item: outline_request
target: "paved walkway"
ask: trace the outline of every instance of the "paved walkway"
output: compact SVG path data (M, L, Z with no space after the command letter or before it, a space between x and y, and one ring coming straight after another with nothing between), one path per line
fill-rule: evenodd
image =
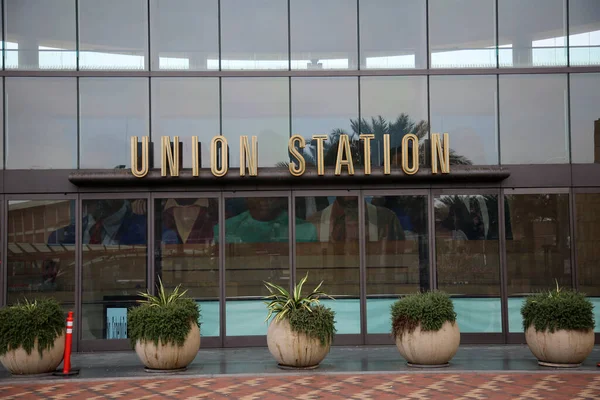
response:
M247 400L270 399L301 399L305 400L326 399L431 399L435 400L454 399L600 399L600 373L462 373L450 374L446 373L350 374L305 374L266 376L227 376L207 378L158 377L154 379L84 380L64 382L48 382L44 384L18 384L0 385L0 398L5 399L162 399L234 399Z
M573 370L559 370L540 367L526 345L495 345L491 346L461 346L448 368L421 370L408 367L394 346L334 346L319 368L311 371L290 371L279 369L266 348L201 349L196 358L186 371L170 374L146 373L134 352L77 353L72 357L73 365L81 369L79 376L65 379L56 377L12 377L0 366L0 399L245 399L249 400L270 399L491 399L600 399L600 368L596 367L596 362L600 361L600 345L596 347L581 367Z

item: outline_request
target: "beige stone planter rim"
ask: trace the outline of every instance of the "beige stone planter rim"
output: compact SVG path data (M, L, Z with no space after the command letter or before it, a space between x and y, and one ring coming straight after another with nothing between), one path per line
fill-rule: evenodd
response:
M190 322L191 327L185 339L183 345L179 346L174 342L163 343L160 339L157 346L153 340L138 339L134 345L134 349L138 357L144 366L146 372L176 372L185 370L197 355L200 345L201 340L200 329L194 321Z
M291 327L287 318L278 321L274 319L270 322L267 334L267 344L270 352L277 362L279 368L291 370L312 369L318 368L320 364L329 352L331 345L331 341L325 344L321 344L320 339L307 335L306 333L294 331ZM302 351L303 347L305 350L304 355Z
M528 347L537 360L539 365L547 367L558 368L578 368L591 353L593 349L595 340L595 334L592 328L585 331L562 329L558 329L551 333L548 329L538 332L532 324L525 331L525 336Z

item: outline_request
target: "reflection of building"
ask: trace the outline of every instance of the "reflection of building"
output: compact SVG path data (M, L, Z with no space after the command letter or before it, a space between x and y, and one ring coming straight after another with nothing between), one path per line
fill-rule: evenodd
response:
M419 290L443 289L454 297L464 342L521 342L519 308L524 295L555 285L572 286L600 299L600 129L600 42L594 41L600 29L600 9L593 0L560 0L365 1L270 0L268 8L242 1L86 0L53 2L5 0L0 8L4 34L1 98L3 139L0 152L0 307L26 297L53 296L76 313L77 350L126 349L126 313L140 290L152 290L159 277L169 289L181 284L202 308L203 347L264 344L264 280L286 285L308 272L307 289L324 279L344 344L389 343L389 305L399 296ZM130 176L130 138L151 136L155 168L161 165L160 137L177 135L184 144L181 176L164 178L156 168L141 180ZM431 175L431 133L450 134L450 174ZM258 176L239 177L239 136L258 136ZM229 141L229 172L217 179L210 172L210 141L220 133ZM290 176L287 138L293 134L305 138L306 173L300 177ZM410 132L419 138L419 171L411 177L401 172L403 141ZM348 134L356 173L333 175L341 134ZM313 135L327 135L324 151L325 176L315 176L317 153ZM192 135L202 143L200 176L191 176ZM365 175L363 134L371 134L371 175ZM391 174L383 174L387 144L389 134Z

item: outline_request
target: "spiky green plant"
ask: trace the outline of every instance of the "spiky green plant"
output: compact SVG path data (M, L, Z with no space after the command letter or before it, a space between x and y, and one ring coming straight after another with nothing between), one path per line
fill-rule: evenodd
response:
M323 284L323 280L308 296L302 296L302 288L308 278L308 272L295 287L291 294L283 287L273 283L263 282L271 295L265 297L266 302L269 312L265 320L266 323L274 314L276 322L284 319L289 313L300 309L304 309L310 312L312 311L312 307L320 303L319 297L327 297L331 299L333 298L319 290Z
M32 352L36 339L38 343L38 351L41 357L44 350L51 349L54 345L56 338L63 334L65 327L65 319L64 312L59 303L53 299L43 299L31 301L26 299L21 303L0 309L0 355L4 355L9 351L22 346L29 355Z
M559 287L558 282L556 282L556 288L531 295L527 297L521 309L521 313L523 317L523 326L526 331L531 325L538 331L574 330L581 331L587 331L595 327L593 311L593 306L589 299L583 294L570 289L565 290Z
M142 292L138 293L143 299L138 301L139 305L128 310L128 335L133 348L137 341L153 341L156 345L160 342L164 344L173 343L182 346L191 329L191 323L199 326L200 308L193 299L186 297L187 290L181 291L181 285L179 285L171 292L166 292L162 282L159 277L158 291L157 295Z
M294 288L292 293L281 286L268 282L263 282L271 295L265 297L268 313L265 322L274 317L274 321L281 321L287 318L290 324L292 330L303 333L319 339L323 346L331 342L335 333L335 313L330 309L320 304L320 298L325 297L333 300L333 298L320 290L323 281L307 296L302 296L302 289L308 278L308 272Z
M158 287L158 294L154 295L150 293L142 292L138 292L138 295L144 298L143 300L139 300L138 302L147 305L151 307L165 307L175 303L181 299L187 294L187 290L181 291L181 284L176 287L171 293L166 293L164 286L160 277L158 277L159 284Z

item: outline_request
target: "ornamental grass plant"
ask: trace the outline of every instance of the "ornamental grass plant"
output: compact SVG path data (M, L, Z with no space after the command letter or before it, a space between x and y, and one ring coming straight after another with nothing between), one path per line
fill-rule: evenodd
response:
M400 337L404 334L413 332L420 323L422 331L436 331L440 330L445 322L455 323L456 319L456 314L454 310L453 304L448 294L440 291L431 291L408 295L398 300L391 306L392 324L392 334L394 338Z
M583 294L570 289L563 289L559 287L557 282L557 288L540 292L527 297L521 309L521 313L523 317L523 326L525 331L532 325L536 331L548 331L552 333L558 330L588 331L595 328L593 310L593 306L589 299Z
M128 310L127 322L130 341L134 348L137 341L145 342L149 341L155 344L175 344L182 347L190 331L192 322L199 326L200 309L194 300L186 296L187 290L181 291L180 284L170 293L166 292L162 282L159 277L159 286L157 295L146 293L137 293L144 299L137 301L141 304Z
M292 293L288 292L284 287L265 281L265 285L271 294L265 298L268 310L268 314L264 322L268 322L273 316L275 322L281 321L287 318L293 331L303 333L310 337L319 339L322 345L327 345L331 343L336 332L335 325L335 313L330 309L320 304L320 297L332 298L321 290L322 282L310 293L306 296L302 296L302 288L308 278L308 272L295 287Z
M44 351L53 348L55 340L65 332L65 318L64 313L60 305L56 300L50 298L31 301L25 299L23 303L20 303L0 309L0 355L4 355L9 351L22 347L30 355L37 341L39 353L41 357Z

